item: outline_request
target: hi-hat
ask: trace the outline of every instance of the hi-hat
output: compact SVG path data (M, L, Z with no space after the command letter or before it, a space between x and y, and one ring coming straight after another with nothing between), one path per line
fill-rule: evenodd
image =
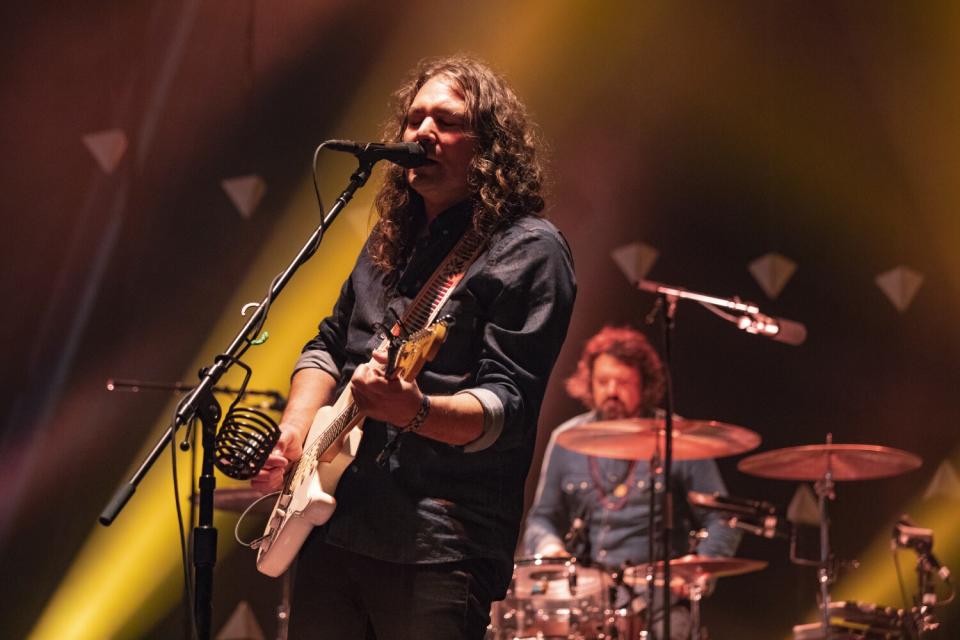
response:
M823 479L828 471L833 481L863 480L893 476L918 468L922 465L922 458L911 453L886 446L851 444L817 444L779 449L753 455L740 461L737 468L742 472L761 477L785 480L804 481L815 481Z
M691 555L687 555L670 560L671 580L671 585L689 584L700 579L709 579L737 575L764 569L768 563L764 561L731 557L715 557ZM638 565L624 570L624 580L628 585L637 586L645 584L648 570L648 565ZM663 573L663 561L656 564L656 577L660 578Z
M565 448L588 455L629 460L648 460L658 446L662 456L665 450L664 422L662 418L632 418L581 424L568 428L557 435L557 443ZM739 454L756 448L762 440L758 434L746 428L714 421L705 421L673 418L673 458L677 460L712 458Z

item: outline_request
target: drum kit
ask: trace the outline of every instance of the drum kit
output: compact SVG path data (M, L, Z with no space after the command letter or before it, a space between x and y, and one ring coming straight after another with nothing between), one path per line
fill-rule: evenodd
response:
M663 563L613 568L592 566L573 557L535 557L518 559L507 598L493 606L487 640L511 640L533 638L573 638L578 640L637 639L654 638L642 596L655 582L662 586ZM821 621L794 627L795 639L832 638L922 638L923 630L906 613L866 604L830 601L829 588L836 575L830 549L828 501L835 498L835 482L886 478L918 468L923 463L919 457L898 449L874 445L834 444L829 434L826 443L778 449L750 456L739 461L739 471L763 478L814 483L819 509L820 559L811 563L817 566ZM585 455L634 460L653 459L664 446L663 419L633 419L587 423L572 427L557 435L557 444ZM706 639L706 630L700 623L700 600L708 583L716 579L765 569L767 562L742 558L689 555L670 560L670 590L690 602L692 640ZM737 455L760 445L760 436L747 428L711 421L690 420L674 418L672 447L674 459L687 460ZM690 492L690 504L725 513L727 524L760 535L775 537L777 508L765 502ZM617 606L617 594L625 588L638 597L627 607ZM851 636L851 627L862 630Z

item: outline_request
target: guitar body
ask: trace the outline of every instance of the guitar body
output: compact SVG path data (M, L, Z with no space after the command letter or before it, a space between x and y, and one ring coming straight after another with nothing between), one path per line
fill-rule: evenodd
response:
M291 467L263 534L257 543L257 567L260 572L277 578L287 570L313 528L328 521L336 508L335 491L342 474L352 461L359 442L360 426L364 419L354 403L348 386L333 405L321 408L316 414L306 437L301 458ZM414 379L427 361L433 359L445 339L449 319L443 319L409 337L399 349L390 367L390 374L409 380ZM348 440L351 446L344 450Z
M342 449L349 432L332 444L318 460L307 460L301 474L291 473L267 523L263 538L257 551L257 569L262 573L275 578L283 574L297 555L312 530L328 521L337 507L337 501L333 496L344 472L353 460L353 456ZM335 405L321 408L313 420L305 444L305 450L321 436L334 418L336 407L342 403L338 401Z

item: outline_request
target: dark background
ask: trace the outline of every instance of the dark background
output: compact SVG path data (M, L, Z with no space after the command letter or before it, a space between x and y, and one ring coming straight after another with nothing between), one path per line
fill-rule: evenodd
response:
M239 327L238 305L255 298L305 239L318 217L307 179L313 146L325 138L376 139L389 93L419 57L457 52L475 53L508 75L541 126L552 164L550 214L572 244L581 288L572 326L543 407L540 441L580 407L561 392L584 341L605 323L641 325L653 299L632 289L609 256L614 248L640 240L661 252L648 277L706 293L750 299L772 314L805 322L810 338L799 348L748 336L694 305L680 305L675 359L677 410L685 416L737 423L763 435L761 450L822 442L829 432L836 441L899 447L924 457L922 469L891 479L840 484L831 512L836 552L864 562L835 588L839 597L902 606L885 541L892 523L905 510L937 529L936 550L946 563L960 559L956 495L922 498L941 463L957 465L960 258L958 76L960 11L955 3L839 2L521 3L180 1L31 3L1 10L0 143L6 158L0 176L4 226L4 393L0 402L0 551L5 572L0 618L7 637L172 637L182 628L173 501L168 489L157 501L138 491L108 539L95 517L160 434L172 397L163 393L109 394L103 384L110 377L189 381ZM785 544L748 537L739 554L771 563L764 572L724 580L705 605L704 619L716 638L783 638L794 624L814 620L814 571L790 565ZM271 340L253 356L255 386L285 390L290 365L351 264L366 226L373 185L366 188L271 315ZM230 539L234 516L223 516L215 589L215 629L246 599L269 638L280 584L255 573L252 555ZM719 461L731 494L788 504L797 484L753 478L736 472L736 458ZM749 261L776 251L799 266L779 297L771 302L746 269ZM923 274L923 283L907 311L900 313L874 283L876 276L901 265ZM130 144L115 172L106 175L83 145L82 135L122 128ZM267 193L250 219L240 216L220 187L221 179L256 173L265 180ZM351 165L337 158L321 165L328 200L345 184ZM941 611L943 639L960 634L956 605ZM166 482L166 457L151 473ZM911 556L900 559L912 588Z

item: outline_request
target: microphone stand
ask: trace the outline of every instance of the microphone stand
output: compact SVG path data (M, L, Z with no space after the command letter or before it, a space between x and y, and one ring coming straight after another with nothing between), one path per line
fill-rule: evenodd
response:
M665 372L665 399L663 475L663 491L662 504L663 524L661 533L663 562L663 604L662 639L666 640L670 639L671 579L671 545L673 526L673 509L671 487L671 479L673 456L672 446L674 403L672 373L673 367L672 350L673 334L675 330L675 321L676 305L680 296L667 292L658 292L660 303L657 307L662 316ZM651 486L650 549L655 550L656 545L652 544L654 516L653 509L656 490L655 477L656 472L653 466L659 453L655 450L651 464L653 482ZM655 551L650 559L651 567L656 567ZM649 591L653 597L651 602L655 603L655 584ZM655 616L651 614L651 626Z
M272 283L269 292L223 353L215 358L212 365L201 370L199 383L178 405L173 421L130 480L119 488L99 516L100 525L110 526L168 444L173 441L177 428L186 424L195 416L199 416L203 427L202 440L203 449L198 526L194 530L194 558L195 580L194 606L197 636L201 640L206 640L210 637L213 571L216 555L217 532L213 525L213 495L215 486L213 450L216 427L220 417L220 407L211 394L219 380L250 346L265 321L269 307L296 272L318 249L324 233L355 193L369 178L376 158L360 156L358 168L351 176L348 184L292 261Z
M653 312L662 315L665 374L665 400L663 478L663 490L662 507L664 524L662 530L662 546L664 558L663 577L663 640L670 640L670 587L671 573L670 560L674 513L671 489L671 480L673 457L673 416L674 412L672 347L677 303L680 299L692 300L708 306L721 307L750 315L759 314L759 309L756 305L746 304L737 299L732 300L691 292L681 288L672 287L648 280L641 280L635 284L641 290L656 294L659 298ZM650 556L651 566L656 566L656 558ZM654 535L651 524L650 537ZM655 484L650 490L655 493Z

